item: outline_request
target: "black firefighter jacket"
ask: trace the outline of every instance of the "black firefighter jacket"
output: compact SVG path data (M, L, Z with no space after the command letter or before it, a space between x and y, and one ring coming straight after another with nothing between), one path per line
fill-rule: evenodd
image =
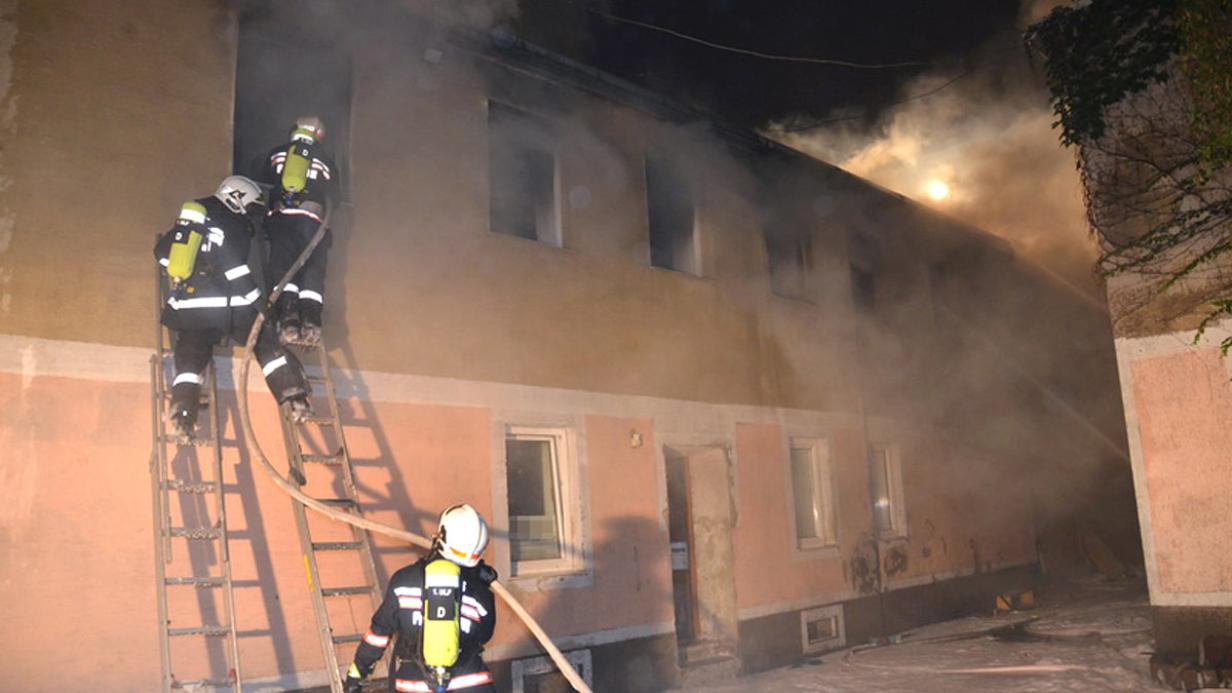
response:
M365 678L396 635L394 655L401 661L392 674L398 690L416 690L415 685L428 678L418 662L419 639L423 621L424 589L424 569L428 562L440 556L435 552L399 570L391 577L383 602L373 617L370 628L356 651L355 664ZM472 680L478 685L490 680L490 674L481 656L483 645L492 637L496 622L494 596L488 583L480 575L485 566L482 561L477 567L461 569L460 652L457 663L451 670L453 681L459 685Z
M255 316L261 293L247 263L252 234L246 217L233 212L214 196L195 200L206 208L205 232L191 276L170 292L161 317L162 323L172 329L220 329L228 331L235 326L250 325ZM160 237L154 249L155 257L164 268L168 265L171 245L179 227L170 230Z

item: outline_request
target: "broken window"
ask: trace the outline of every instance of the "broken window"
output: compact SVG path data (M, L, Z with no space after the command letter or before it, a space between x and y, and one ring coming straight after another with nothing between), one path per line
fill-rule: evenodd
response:
M325 151L331 155L342 171L342 185L348 185L349 129L352 95L352 64L350 52L339 44L335 31L328 22L305 16L296 6L272 4L245 11L240 20L235 83L233 152L232 172L252 177L259 176L271 149L287 142L296 119L302 116L318 116L326 126Z
M574 539L577 504L568 500L577 497L572 485L574 476L568 431L563 429L508 427L505 444L505 464L511 567L515 576L529 572L559 572L576 567L578 553Z
M650 262L652 266L700 275L700 265L697 249L693 193L690 182L673 163L662 157L648 154L645 160L645 176L650 256Z
M558 214L556 162L552 132L549 124L529 114L495 102L489 102L490 231L547 243L558 246L562 244Z
M836 526L828 449L823 440L792 440L790 451L790 459L797 547L804 549L832 546L837 543Z
M765 235L772 293L786 298L803 299L807 297L807 277L812 264L812 241L808 236L777 231L769 231Z
M574 689L552 661L545 657L512 660L510 675L513 690L525 693L569 693ZM592 680L591 669L591 651L586 649L568 651L563 654L578 674L589 686Z
M897 447L889 446L875 446L870 449L869 458L874 526L879 535L883 537L906 536L906 519L903 501L901 458Z

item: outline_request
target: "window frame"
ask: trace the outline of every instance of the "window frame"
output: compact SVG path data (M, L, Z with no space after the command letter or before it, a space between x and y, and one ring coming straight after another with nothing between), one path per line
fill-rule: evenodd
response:
M791 436L787 438L786 472L790 503L789 521L792 544L795 551L800 553L835 552L839 545L839 536L837 498L835 491L832 448L828 437L808 436ZM809 451L812 480L812 496L815 537L801 537L797 523L794 465L791 452L798 449L805 449Z
M845 620L843 606L838 604L804 610L800 611L801 644L802 652L806 654L838 649L846 647ZM831 638L810 642L808 635L808 624L824 619L831 619L835 624L835 636Z
M771 292L776 297L812 303L813 299L812 290L814 282L812 278L815 245L812 237L809 233L783 235L776 237L767 229L762 235L766 254L767 274ZM776 273L775 251L775 247L790 246L793 265L798 262L798 266L792 268L792 272L798 272L799 282L799 292L789 291L782 285L786 279L784 275Z
M688 193L688 199L691 213L690 240L688 258L690 267L666 266L655 264L652 238L651 203L651 159L657 159L660 165L672 176L680 175L679 164L671 155L661 155L646 151L642 155L642 173L646 252L645 260L647 266L653 269L677 273L688 277L701 278L705 276L703 264L702 233L700 214L700 198L696 186L690 183Z
M593 586L589 524L590 519L584 460L585 452L585 437L579 417L546 415L504 414L497 412L492 421L492 493L495 536L502 550L494 552L492 561L499 571L522 589L529 590ZM557 509L560 525L562 555L558 558L514 562L512 554L512 544L508 497L508 471L506 442L512 434L537 438L548 437L554 439L557 481Z
M547 226L547 236L540 234L541 229L536 225L536 237L529 238L500 228L493 223L494 181L492 161L493 147L493 132L492 121L494 108L526 121L529 127L538 128L546 138L552 136L554 125L552 121L542 116L497 99L488 99L486 113L487 158L488 206L488 232L493 235L512 238L558 248L565 248L562 198L561 159L557 147L546 147L541 150L552 158L551 219ZM519 143L523 146L529 146L524 143Z
M890 505L889 515L891 523L890 527L884 530L877 525L875 505L873 509L873 528L879 539L900 539L908 537L908 529L903 480L902 448L900 444L872 442L869 446L869 458L879 451L884 453L885 476ZM872 497L872 471L870 467L870 504L876 502Z
M515 659L510 662L511 693L525 693L525 677L550 673L559 670L553 661L547 656ZM590 649L580 649L567 651L562 653L588 686L593 686L592 675L592 657Z

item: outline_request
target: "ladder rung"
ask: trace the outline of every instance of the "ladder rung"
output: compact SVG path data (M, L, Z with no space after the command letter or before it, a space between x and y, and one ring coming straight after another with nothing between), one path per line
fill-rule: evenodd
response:
M230 635L231 630L225 626L201 626L203 627L181 628L171 628L166 631L170 637L198 636L211 637L218 637Z
M186 689L190 690L197 689L204 687L219 688L232 688L234 685L234 681L230 679L200 679L196 680L184 681L173 680L170 688L177 689Z
M200 540L215 539L221 537L221 530L217 528L200 528L172 527L168 530L171 537L180 537L192 540Z
M358 634L353 634L338 636L331 636L332 641L335 645L339 645L357 642L361 641L365 635L356 633Z
M332 465L337 465L342 463L342 458L341 454L326 455L312 454L302 454L301 458L304 463L312 463Z
M363 595L370 594L373 589L369 586L356 586L354 587L328 588L322 588L321 591L324 597Z
M304 418L300 423L309 424L309 423L324 426L334 426L335 424L333 417L328 415L320 415L314 414Z
M164 442L183 446L208 447L212 445L212 438L196 436L186 439L184 439L176 435L163 435L161 437Z
M305 378L309 383L320 384L325 384L327 381L326 377L320 376L309 375Z
M169 577L165 579L165 584L170 585L190 585L200 587L222 587L225 583L224 577Z
M204 494L213 492L217 490L218 486L217 482L192 482L176 479L170 479L165 482L165 486L168 490L172 490L187 493Z
M315 542L311 544L314 551L337 551L360 550L363 546L362 542L354 541L356 542Z

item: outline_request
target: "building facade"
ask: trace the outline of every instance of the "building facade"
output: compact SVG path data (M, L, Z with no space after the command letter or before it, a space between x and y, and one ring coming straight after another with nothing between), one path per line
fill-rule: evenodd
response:
M491 520L490 563L600 691L658 690L709 669L754 671L990 604L993 593L1029 586L1038 569L1041 529L1107 484L1124 442L1101 314L1016 259L1003 243L803 155L713 124L670 102L503 36L452 27L394 7L296 19L205 0L110 2L0 1L0 288L0 600L8 675L28 689L153 690L159 679L149 475L150 359L156 319L152 243L183 200L201 195L283 137L290 118L313 109L329 123L347 199L338 212L326 291L326 330L366 517L429 534L440 508L469 501ZM218 353L240 656L252 689L291 690L325 681L289 500L254 467L238 433L234 358ZM548 672L528 634L504 608L487 656L504 685L520 691ZM280 449L273 402L254 384L254 424L267 450ZM415 557L408 549L377 538L381 578ZM217 669L219 652L206 648L175 664L181 669ZM1057 478L1079 499L1049 505ZM350 624L362 632L370 613L355 607ZM186 451L175 464L200 464Z

